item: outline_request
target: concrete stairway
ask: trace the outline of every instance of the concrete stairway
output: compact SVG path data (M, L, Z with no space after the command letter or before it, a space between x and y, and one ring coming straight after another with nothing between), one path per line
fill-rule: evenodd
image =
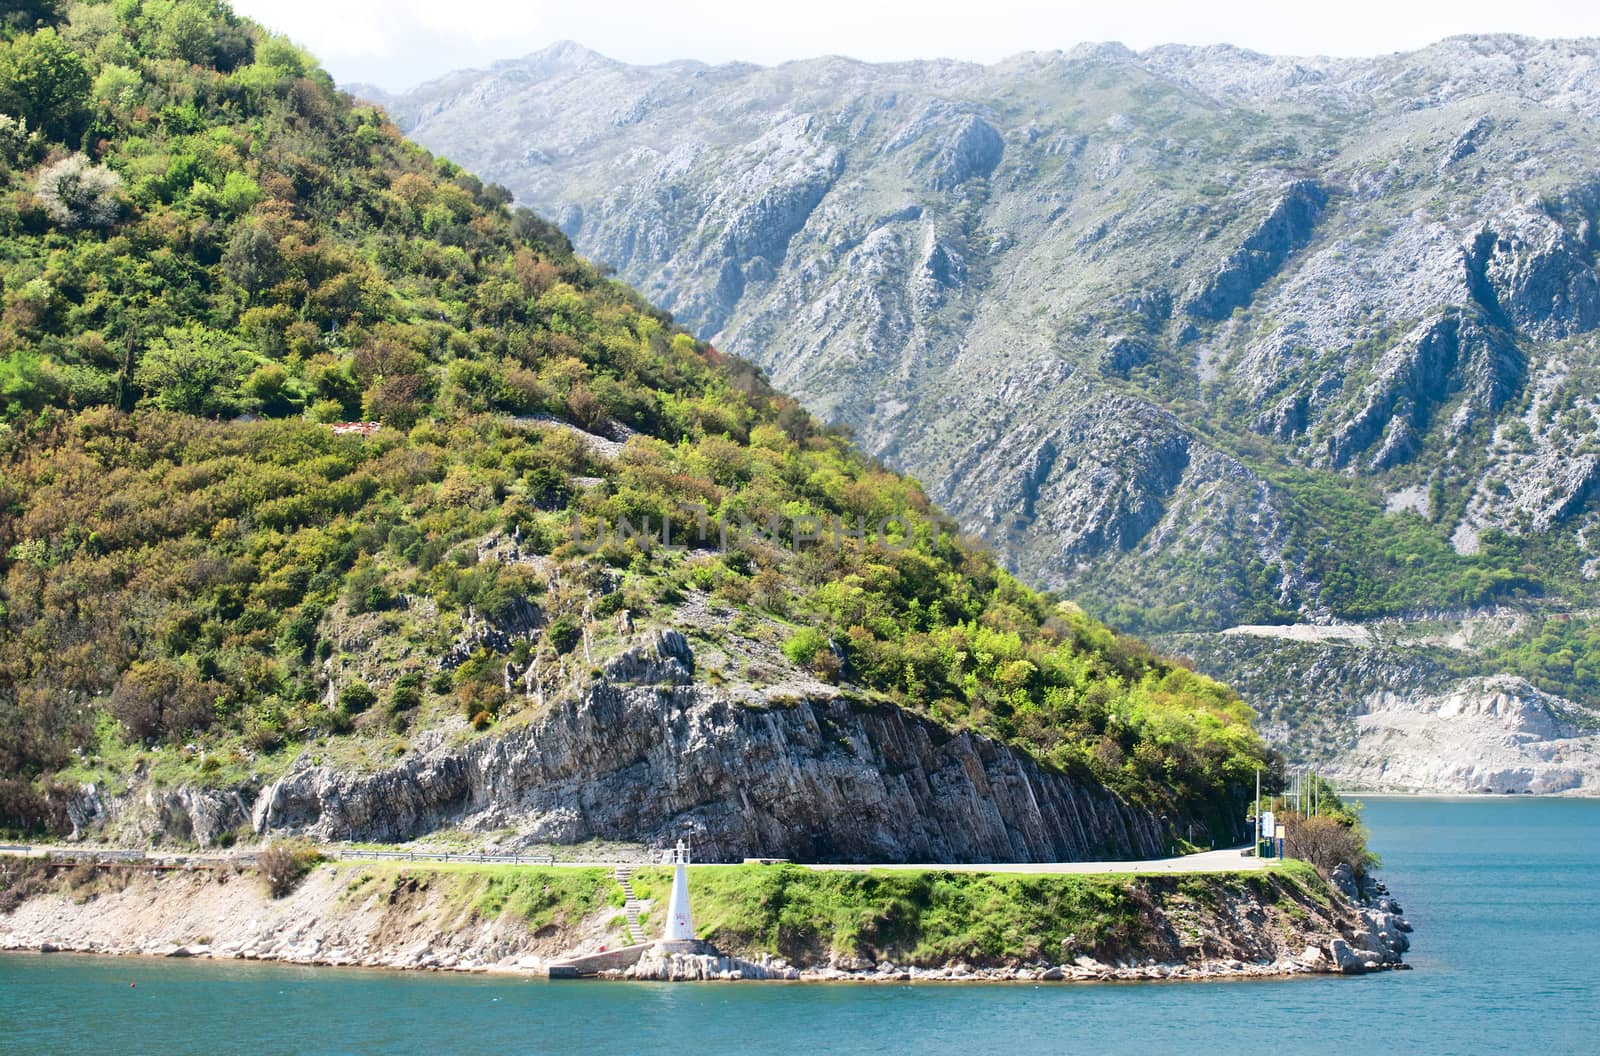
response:
M631 883L632 867L618 866L615 870L615 877L625 895L624 911L625 917L625 928L630 945L644 943L645 939L640 919L642 903L636 896Z

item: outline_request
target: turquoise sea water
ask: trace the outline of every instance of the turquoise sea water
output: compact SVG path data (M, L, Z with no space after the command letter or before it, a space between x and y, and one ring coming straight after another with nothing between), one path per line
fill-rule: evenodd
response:
M256 964L0 954L0 1054L317 1054L724 1053L1208 1053L1563 1054L1600 1052L1600 802L1512 800L1445 801L1373 799L1367 813L1387 881L1415 926L1412 971L1368 977L1247 982L1095 985L611 984L292 968Z

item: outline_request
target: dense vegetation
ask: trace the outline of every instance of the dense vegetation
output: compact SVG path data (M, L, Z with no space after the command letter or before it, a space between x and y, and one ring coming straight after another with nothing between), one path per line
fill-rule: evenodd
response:
M1600 624L1591 613L1571 614L1535 614L1524 630L1487 649L1481 666L1489 670L1504 670L1520 675L1539 688L1591 708L1600 707ZM1569 715L1581 725L1589 725L1584 715Z
M727 614L775 628L790 659L823 679L1020 743L1052 765L1090 771L1142 803L1191 811L1243 787L1265 754L1236 695L1020 585L986 554L939 530L918 486L867 461L744 364L693 340L635 294L578 258L557 230L457 167L404 141L380 111L343 96L303 52L206 0L84 0L8 22L0 59L0 827L64 825L60 776L225 782L285 764L300 745L378 744L402 752L407 729L454 712L483 730L536 704L504 681L504 663L553 662L609 632L620 608L661 623L690 595L712 596ZM672 524L673 540L695 539L700 510L733 523L907 521L893 538L844 534L797 547L757 535L677 549L613 537L594 554L573 539L575 522ZM543 634L463 639L464 628L537 606ZM352 626L370 629L384 663L363 668L346 643ZM516 540L517 561L486 552L492 539ZM438 658L464 640L471 656L445 665ZM334 431L353 420L382 423L374 432Z
M1582 561L1569 540L1513 537L1495 529L1484 530L1477 553L1458 554L1447 538L1455 517L1444 509L1442 495L1432 500L1438 512L1430 519L1410 510L1387 511L1378 487L1331 471L1291 467L1268 447L1247 437L1219 435L1211 438L1269 481L1282 502L1292 551L1300 555L1297 574L1317 586L1315 601L1334 619L1353 621L1430 611L1456 611L1497 603L1523 603L1552 594L1583 597L1588 589L1572 572ZM1152 606L1134 603L1141 590L1129 577L1150 573L1119 570L1107 575L1092 611L1125 628L1147 634L1213 629L1230 624L1283 624L1300 622L1313 600L1302 585L1286 591L1280 563L1219 553L1197 559L1163 559L1160 581L1173 583L1172 601Z

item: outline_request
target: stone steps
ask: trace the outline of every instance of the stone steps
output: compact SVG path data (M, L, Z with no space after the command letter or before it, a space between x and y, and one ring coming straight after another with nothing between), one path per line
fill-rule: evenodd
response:
M643 904L637 897L631 885L632 868L619 866L614 871L614 875L625 896L624 909L626 934L630 945L643 943L645 940L640 915Z

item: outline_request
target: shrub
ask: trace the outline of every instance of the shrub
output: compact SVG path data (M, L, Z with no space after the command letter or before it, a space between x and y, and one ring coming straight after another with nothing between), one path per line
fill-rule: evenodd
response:
M6 358L0 360L0 418L7 417L22 411L35 411L49 403L59 394L63 386L48 360L37 354L18 348Z
M257 854L257 866L266 882L269 894L274 898L281 898L292 892L302 879L321 859L320 853L306 841L295 839L274 840Z
M70 823L66 817L62 801L47 794L33 783L17 777L0 776L0 830L20 833L39 832L53 833L66 831Z
M0 112L0 164L14 164L26 160L32 160L36 155L40 147L40 138L37 133L29 130L26 118L17 118Z
M421 704L421 676L416 673L409 673L400 676L395 680L391 692L389 707L391 714L413 710Z
M1349 865L1357 876L1363 875L1376 860L1367 849L1364 834L1358 825L1350 824L1338 818L1326 816L1315 816L1289 821L1284 849L1288 855L1310 862L1326 877L1340 864Z
M50 890L52 864L45 859L35 858L0 858L0 916L11 913L24 902L35 895Z
M34 188L35 195L52 221L64 227L110 227L121 216L122 204L119 194L122 181L117 174L101 166L96 166L83 154L74 154L45 167L36 178Z
M347 606L353 615L371 612L379 612L392 608L396 600L392 591L387 586L383 570L371 561L363 561L356 566L347 580L345 594Z
M109 704L111 712L125 727L131 739L137 742L158 740L165 736L175 737L206 730L216 718L216 702L226 688L216 681L203 679L191 669L167 659L135 663L123 675L110 695Z
M342 688L339 695L339 705L344 712L351 715L360 714L372 706L377 700L375 692L364 682L356 681L350 683Z
M828 652L828 640L826 635L815 627L804 627L799 630L786 641L782 648L785 655L796 665L810 667L819 652Z
M546 633L547 638L558 654L563 655L571 652L581 641L582 631L577 621L569 615L563 615L552 621Z
M476 729L484 729L497 718L507 699L502 685L483 681L467 680L457 687L456 695L463 712Z
M821 681L832 684L837 684L843 675L843 664L837 655L830 649L823 649L814 654L809 666L813 672Z

